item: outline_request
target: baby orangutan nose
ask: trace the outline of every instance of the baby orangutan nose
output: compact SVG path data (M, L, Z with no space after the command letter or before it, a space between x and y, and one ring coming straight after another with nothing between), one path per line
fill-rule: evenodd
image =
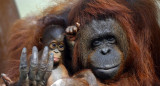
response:
M54 53L60 53L58 49L56 49L55 48Z

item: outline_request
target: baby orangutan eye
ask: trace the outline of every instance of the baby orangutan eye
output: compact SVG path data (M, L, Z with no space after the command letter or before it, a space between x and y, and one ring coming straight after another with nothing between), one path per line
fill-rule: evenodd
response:
M56 47L56 44L54 43L51 45L54 47Z
M57 45L55 45L57 44L53 42L48 46L52 49L55 49Z
M60 45L59 48L63 48L63 45Z
M59 46L59 50L62 51L64 50L64 45L60 44Z

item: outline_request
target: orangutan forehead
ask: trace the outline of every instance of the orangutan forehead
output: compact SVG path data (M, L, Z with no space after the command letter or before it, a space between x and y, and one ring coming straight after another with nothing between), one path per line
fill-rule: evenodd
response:
M119 36L119 35L123 35L124 34L123 31L122 27L120 25L116 20L111 18L108 18L104 20L93 20L88 24L84 25L84 26L82 29L81 27L81 31L83 34L87 34L84 36L89 36L86 38L92 38L90 39L95 38L100 36L103 37L101 36L112 35L120 37Z

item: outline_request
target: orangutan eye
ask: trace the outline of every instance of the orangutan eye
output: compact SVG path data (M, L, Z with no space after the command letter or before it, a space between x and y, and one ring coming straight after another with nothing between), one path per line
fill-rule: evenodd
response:
M63 45L60 45L59 48L63 48Z
M59 50L62 51L64 50L64 45L60 44L59 46Z
M57 45L55 45L57 44L53 42L48 46L52 49L55 49Z
M93 42L93 46L97 46L101 45L101 41L100 40L96 40Z
M116 42L116 38L113 36L107 36L106 39L108 43L113 44Z
M56 44L54 43L51 45L54 47L56 47Z

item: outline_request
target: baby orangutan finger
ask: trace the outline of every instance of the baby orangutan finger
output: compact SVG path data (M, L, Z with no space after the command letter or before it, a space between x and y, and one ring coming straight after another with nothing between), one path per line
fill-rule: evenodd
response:
M78 29L76 26L68 26L66 29L66 33L70 35L73 35L77 33Z
M78 22L76 22L76 27L79 28L80 27L80 23Z
M74 26L73 29L73 33L77 33L78 29L78 28Z
M73 34L73 26L70 26L69 33L72 34Z
M74 34L73 33L73 26L68 26L66 29L66 33L70 35Z
M70 30L70 27L67 27L66 30L67 35L68 34Z

